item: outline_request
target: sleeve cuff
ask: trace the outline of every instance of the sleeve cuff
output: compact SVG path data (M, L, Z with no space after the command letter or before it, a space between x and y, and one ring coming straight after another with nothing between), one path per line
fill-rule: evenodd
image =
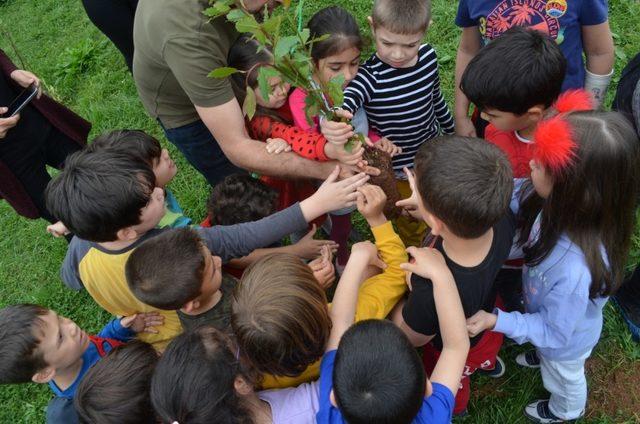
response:
M505 312L497 308L496 307L492 313L497 314L497 320L493 331L497 332L502 333L508 336L513 334L515 328L516 322L514 314Z
M383 224L375 227L372 227L371 230L375 238L376 244L387 240L393 238L397 236L393 228L391 221L388 221Z

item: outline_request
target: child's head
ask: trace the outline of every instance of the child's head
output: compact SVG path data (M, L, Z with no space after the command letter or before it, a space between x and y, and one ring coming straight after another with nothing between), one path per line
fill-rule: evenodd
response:
M179 228L166 231L145 241L128 258L125 268L126 279L130 289L139 300L158 309L169 310L183 309L187 312L197 309L211 299L219 289L222 281L221 258L213 255L202 242L197 232L190 228Z
M635 209L640 181L638 172L639 140L633 128L623 115L616 112L581 111L562 114L541 123L535 132L534 158L531 162L531 179L538 196L530 196L522 205L521 212L524 223L523 238L528 235L537 216L541 211L540 236L533 245L525 248L525 258L528 263L537 264L548 256L562 234L566 234L583 252L591 273L592 281L590 293L592 297L612 294L621 282L635 222ZM602 247L606 250L607 259L603 258Z
M237 351L228 336L210 326L203 326L192 332L183 333L175 338L169 345L158 362L151 384L151 400L156 412L163 423L228 423L249 424L253 422L250 413L237 394L252 388L251 379L245 371L237 355Z
M431 0L375 0L372 15L369 20L376 46L376 54L382 61L395 68L406 68L415 65L421 43L431 19Z
M510 165L506 157L499 148L481 139L453 136L442 136L423 144L417 152L414 163L418 193L421 201L420 212L434 235L444 235L444 231L462 239L472 239L480 237L493 227L505 214L509 206L513 188L513 179Z
M482 112L482 116L497 128L504 131L522 130L536 124L543 117L545 110L553 104L560 94L567 65L565 57L556 42L546 35L538 31L521 27L514 27L486 46L470 61L462 77L460 87L463 92Z
M345 419L348 423L410 423L421 408L425 394L426 377L421 361L412 345L402 331L389 321L381 320L365 320L355 324L343 335L336 353L333 374L333 398Z
M328 313L326 296L309 267L296 256L283 254L273 254L259 260L246 269L234 295L232 306L232 326L242 352L258 371L277 375L295 376L322 356L330 333L331 321Z
M74 234L83 239L95 242L108 242L120 240L134 240L156 226L165 213L163 189L155 187L155 176L151 168L142 161L122 152L107 149L99 152L80 151L68 157L62 172L49 183L45 192L47 208L58 219Z
M315 76L322 81L326 82L339 75L343 75L345 80L345 86L354 78L358 70L360 61L360 54L363 47L363 40L361 36L359 27L354 17L344 9L338 6L332 6L320 10L312 16L308 24L311 39L325 36L329 38L313 43L311 54L316 70Z
M276 212L277 206L278 192L261 181L245 174L227 176L224 180L213 188L211 195L207 204L208 217L213 225L231 225L259 220Z
M146 163L152 168L156 178L156 187L165 187L175 176L177 172L177 167L171 158L167 149L163 149L158 140L141 130L116 130L96 137L94 140L87 148L89 151L98 152L105 149L113 149L127 154L137 158Z
M159 356L150 344L140 341L132 341L124 345L116 347L103 358L91 367L81 380L74 397L74 405L81 422L96 424L130 424L145 423L152 424L156 423L156 417L150 399L150 388L152 375Z
M277 109L283 106L287 101L290 88L290 84L284 83L279 76L269 77L268 82L272 92L267 100L263 97L258 86L258 76L260 68L264 66L271 66L274 60L271 52L266 49L259 50L260 46L256 40L244 35L238 38L231 48L228 55L228 65L243 72L232 75L232 79L236 88L239 88L243 98L245 96L243 90L253 90L256 98L256 102L258 106L268 109Z
M89 337L72 321L58 315L53 311L36 305L28 304L22 304L5 307L0 311L0 364L0 384L32 382L45 383L55 378L57 372L61 372L70 368L78 363L89 344Z

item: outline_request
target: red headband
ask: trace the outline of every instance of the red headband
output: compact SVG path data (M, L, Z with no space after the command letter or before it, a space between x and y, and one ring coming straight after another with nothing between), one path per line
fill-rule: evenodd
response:
M590 94L584 90L570 90L560 95L554 106L559 114L538 124L534 137L535 142L533 156L534 160L553 172L559 171L571 163L576 153L577 146L573 138L573 131L570 124L565 120L563 114L569 112L591 110L593 109L593 102Z

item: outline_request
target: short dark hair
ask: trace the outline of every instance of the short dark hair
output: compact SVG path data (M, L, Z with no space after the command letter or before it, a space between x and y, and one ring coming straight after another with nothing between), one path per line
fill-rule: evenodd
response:
M31 382L33 376L47 366L42 353L38 349L40 341L35 333L36 327L42 324L41 317L48 314L49 310L41 306L30 304L21 304L4 307L0 311L0 384L22 383Z
M74 397L74 405L81 422L96 424L131 424L144 423L153 424L157 421L150 399L150 388L153 372L158 359L158 355L153 347L147 343L135 340L114 349L103 358L91 367L81 380Z
M337 404L346 421L350 423L382 423L395 424L410 423L420 410L425 394L425 373L420 359L406 336L393 323L383 320L365 320L355 324L343 335L336 353L333 374L333 388Z
M553 104L560 94L567 66L567 62L557 43L546 35L538 31L521 27L514 27L484 47L480 51L469 63L462 76L460 88L470 101L482 110L487 108L522 115L534 106L543 104L546 109Z
M311 57L316 64L320 60L340 53L350 48L355 48L362 51L363 45L363 40L361 35L359 26L353 16L343 8L338 6L331 6L322 9L315 13L310 19L307 26L310 31L311 38L319 38L327 34L328 38L314 43L311 50Z
M245 377L245 373L228 336L210 326L202 326L193 331L186 332L176 337L169 345L158 362L151 384L151 400L156 412L164 423L176 422L198 424L215 423L232 424L249 424L253 422L250 414L235 391L234 383L237 376Z
M153 307L165 310L173 310L180 309L186 303L200 295L205 264L202 241L197 232L190 228L179 228L166 231L141 243L129 257L125 266L125 273L128 285L135 296L141 301Z
M382 27L391 32L397 34L412 35L426 31L431 19L431 0L375 0L372 13L372 18L374 27Z
M96 242L116 241L118 230L140 224L140 212L147 204L155 187L155 175L148 164L124 153L107 149L99 152L81 151L69 156L66 160L64 170L48 184L45 193L47 207L52 214L66 225L72 233L85 240Z
M158 140L150 135L141 130L115 130L96 137L91 144L87 146L87 150L94 152L98 152L106 149L110 149L122 152L137 158L142 161L146 162L150 167L154 167L154 162L160 158L162 153L162 148Z
M256 221L272 214L277 210L278 192L257 179L245 174L229 175L213 188L207 205L208 215L213 225L232 225L240 223Z
M441 136L423 144L419 149L415 157L416 181L420 197L427 210L444 222L452 233L461 238L470 239L480 237L501 219L508 210L513 188L513 178L509 161L499 148L481 139L455 136Z

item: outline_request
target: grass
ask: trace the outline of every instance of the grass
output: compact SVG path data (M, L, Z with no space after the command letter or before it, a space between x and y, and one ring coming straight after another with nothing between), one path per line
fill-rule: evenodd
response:
M138 99L134 84L119 52L90 24L78 0L0 0L0 47L13 58L17 57L7 37L7 31L25 62L24 68L31 70L42 78L49 92L93 123L92 136L115 128L140 128L161 139L170 150L180 169L178 175L171 185L187 214L197 221L203 218L208 191L206 183L165 140L158 125L146 115ZM57 273L66 249L66 243L45 234L45 221L30 221L17 216L5 202L0 202L0 306L23 302L32 302L50 307L71 318L87 331L98 331L109 318L85 293L72 292L64 287ZM538 371L515 367L514 356L525 348L507 347L502 351L508 367L506 376L496 381L474 376L469 417L458 421L466 423L507 422L523 422L522 409L527 402L545 394ZM433 11L434 21L427 37L439 53L443 91L452 106L453 96L453 72L459 31L453 24L457 4L443 0L434 0ZM16 422L35 423L44 421L44 410L51 395L47 387L33 384L0 387L0 422ZM610 0L611 24L616 44L616 79L627 60L634 56L640 43L636 17L640 15L640 3L633 0ZM640 348L631 340L614 308L609 305L605 312L605 326L602 339L594 354L621 366L640 359ZM638 416L629 411L613 416L604 416L591 404L590 416L585 422L602 423L638 421ZM366 33L366 19L371 1L355 0L344 4L356 17ZM315 11L336 2L323 0L307 0L305 4L305 20ZM632 257L639 258L637 244Z

